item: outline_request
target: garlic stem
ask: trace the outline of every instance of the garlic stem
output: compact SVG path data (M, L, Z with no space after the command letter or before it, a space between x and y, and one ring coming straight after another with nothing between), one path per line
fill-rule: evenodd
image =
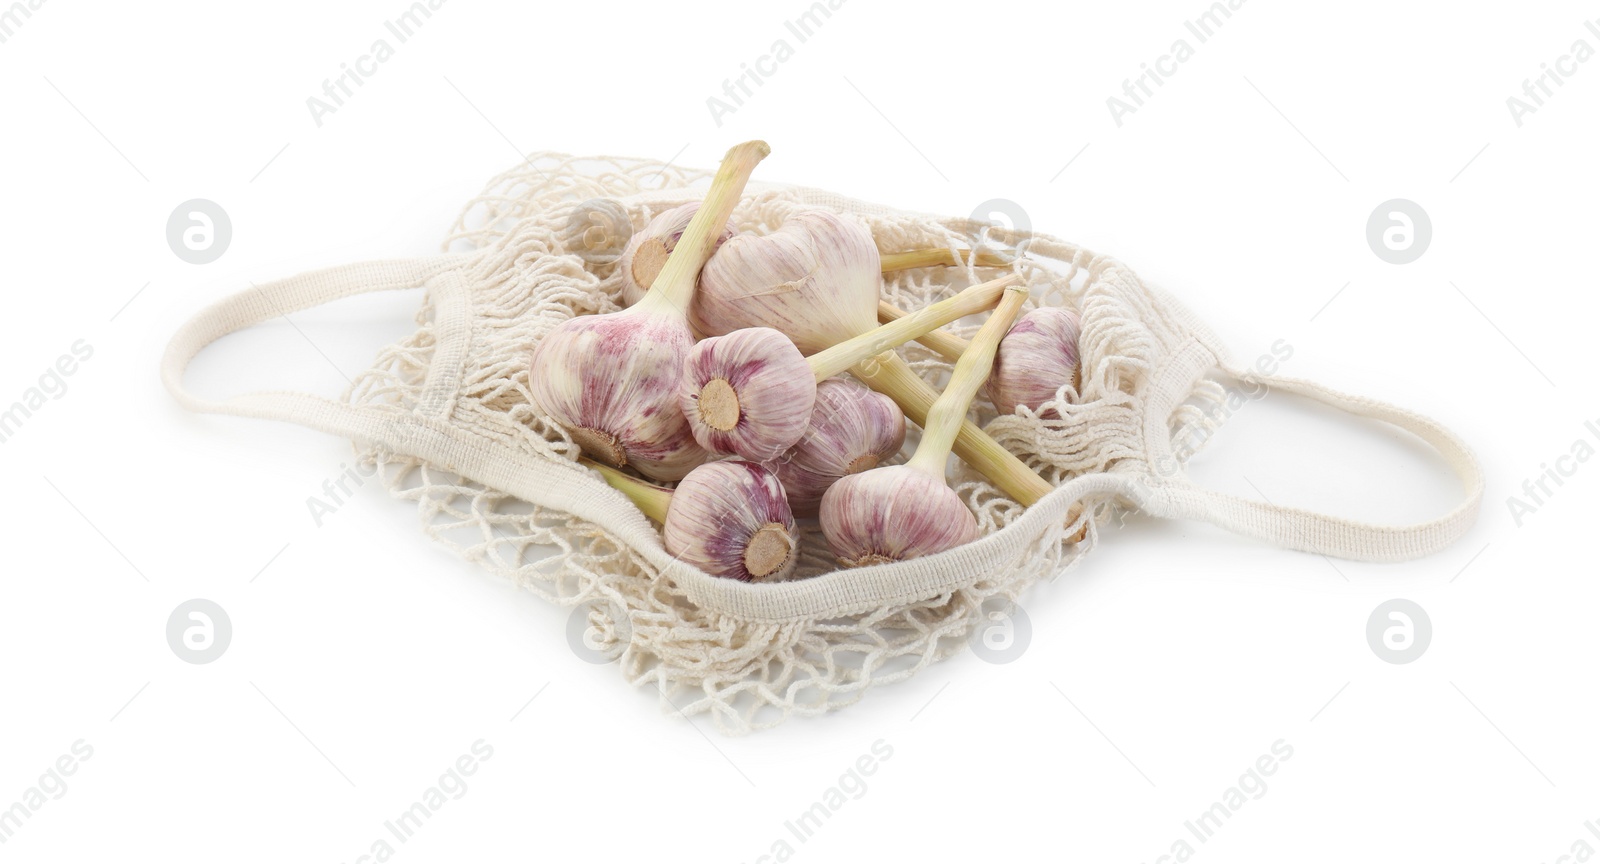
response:
M932 330L918 337L914 340L952 362L957 362L969 345L967 340L943 330ZM885 301L880 301L878 315L880 322L887 323L901 319L909 314Z
M640 306L660 307L664 304L670 306L676 315L686 316L700 271L715 248L721 228L725 225L757 164L771 152L765 141L755 140L736 145L727 152L714 178L705 200L688 225Z
M1015 320L1029 292L1024 285L1007 289L1005 295L958 362L944 391L928 412L928 419L919 446L907 464L943 479L945 475L946 461L974 398L989 376L999 344Z
M945 324L993 307L1004 290L1020 281L1020 275L1010 274L1001 278L969 287L953 296L812 355L807 361L819 382L845 371L853 366Z
M959 428L953 447L954 452L965 462L983 475L1005 494L1025 506L1031 506L1053 490L1053 486L970 421L964 421ZM925 428L930 410L940 395L896 354L887 353L878 360L860 364L850 370L853 375L871 388L894 399L911 421Z
M587 467L596 470L609 485L621 492L648 518L658 523L665 523L672 494L670 490L647 483L587 457L581 457L577 460Z
M929 248L881 255L881 272L891 272L933 266L951 266L970 263L980 267L1008 267L1011 263L990 252L979 252L976 263L971 260L971 250L961 249L954 256L949 248Z

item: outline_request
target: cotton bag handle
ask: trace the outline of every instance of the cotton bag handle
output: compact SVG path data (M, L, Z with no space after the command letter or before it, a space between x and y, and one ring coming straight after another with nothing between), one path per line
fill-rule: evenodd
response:
M182 406L196 412L228 414L293 422L343 437L392 444L392 416L377 407L359 407L340 401L295 391L263 391L213 401L193 394L183 383L186 369L199 352L222 337L270 319L360 294L422 287L432 279L460 267L471 255L447 255L426 258L363 262L314 271L257 286L218 301L189 320L171 339L162 362L162 378L167 389Z
M1225 366L1222 370L1238 380L1311 399L1353 415L1375 419L1412 433L1440 453L1462 482L1465 498L1446 515L1428 522L1397 526L1380 525L1241 497L1201 488L1184 476L1155 482L1140 504L1151 515L1207 521L1237 533L1262 539L1289 548L1354 560L1385 562L1411 560L1439 551L1462 537L1475 523L1485 485L1480 463L1463 440L1436 421L1411 411L1368 398L1346 394L1303 379L1264 375ZM1160 428L1145 429L1153 465L1177 465L1166 423L1177 403L1166 388L1148 418L1152 428L1159 420Z

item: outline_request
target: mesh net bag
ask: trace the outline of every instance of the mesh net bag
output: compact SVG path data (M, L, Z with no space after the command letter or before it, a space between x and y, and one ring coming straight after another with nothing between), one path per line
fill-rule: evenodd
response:
M983 222L903 212L808 188L751 183L732 217L740 231L770 232L800 207L828 207L865 222L883 254L936 247L1006 251L1031 289L1028 305L1063 304L1082 314L1081 381L1061 383L1057 399L1035 410L999 416L980 394L972 418L1056 489L1026 509L965 465L954 468L949 482L978 518L982 540L926 559L839 571L814 523L804 525L798 567L780 584L750 584L715 578L670 558L656 529L620 494L575 462L580 449L530 401L529 349L570 316L621 309L616 261L584 231L600 213L623 239L665 209L701 199L712 174L648 160L537 154L495 178L463 210L437 258L351 265L293 277L221 301L188 323L169 348L163 375L174 396L194 410L290 420L352 438L362 461L377 466L392 495L415 502L423 529L438 542L554 603L573 608L591 646L616 652L626 680L658 689L664 711L709 715L723 733L742 733L852 704L874 686L900 681L968 646L968 637L1034 583L1061 574L1096 545L1107 522L1133 507L1163 517L1202 519L1292 548L1367 560L1402 560L1435 551L1470 528L1484 485L1474 457L1460 440L1438 424L1400 408L1234 367L1212 334L1175 301L1116 261L1043 234L1008 231ZM1379 526L1208 492L1188 481L1182 463L1223 419L1229 377L1308 397L1406 429L1437 449L1462 477L1466 500L1448 515L1418 526ZM264 393L211 402L183 389L183 369L199 350L222 335L280 314L364 291L426 287L414 334L385 349L339 401L291 393ZM931 267L885 274L884 297L903 309L918 309L983 279L968 267ZM898 351L929 384L941 390L952 366L927 348L911 342ZM963 321L947 329L969 337L978 323Z

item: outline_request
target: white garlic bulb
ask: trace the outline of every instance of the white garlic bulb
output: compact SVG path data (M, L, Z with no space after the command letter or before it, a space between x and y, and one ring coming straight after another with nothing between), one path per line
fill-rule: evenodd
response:
M734 454L760 463L781 456L803 434L814 404L816 389L813 373L806 360L784 334L769 328L751 328L701 340L690 352L679 395L679 405L697 442L711 453Z
M663 539L668 553L711 574L747 581L778 581L788 576L797 562L797 529L783 489L775 474L764 466L738 459L703 464L683 479L673 492L663 525Z
M748 581L776 581L787 577L795 567L798 533L782 487L771 470L763 466L732 460L705 464L693 470L672 490L652 485L590 459L581 457L579 461L598 472L609 485L626 495L644 515L663 526L663 541L668 553L712 575Z
M805 209L790 215L779 228L765 235L742 233L725 242L704 267L690 312L691 322L700 332L714 336L749 327L770 326L787 334L803 354L810 355L872 328L876 323L876 309L881 286L879 254L871 232L858 220L823 209Z
M842 478L824 494L821 511L821 525L830 547L844 566L865 566L922 557L977 540L978 528L975 517L941 475L937 476L909 465L883 467Z
M833 377L817 384L815 404L804 435L776 464L778 477L786 491L790 507L797 516L815 516L824 494L840 478L875 468L898 452L903 445L906 433L904 414L895 402L887 396L872 391L849 378Z
M669 315L649 313L643 305L616 314L576 316L546 337L531 355L530 385L536 404L558 421L585 453L611 466L630 466L659 481L677 481L708 457L698 444L676 401L685 363L694 343L685 323Z
M700 207L700 202L691 202L659 213L651 219L643 229L630 237L618 261L617 273L621 283L620 295L623 305L632 306L645 296L693 217ZM717 248L737 232L732 223L725 220L716 242Z
M1037 412L1046 403L1054 402L1063 387L1068 388L1064 397L1069 403L1076 398L1081 381L1080 372L1079 341L1081 332L1080 318L1076 312L1062 307L1044 306L1030 311L1017 321L1001 343L986 390L999 413L1015 413L1022 405ZM1056 416L1056 412L1050 409L1041 416Z

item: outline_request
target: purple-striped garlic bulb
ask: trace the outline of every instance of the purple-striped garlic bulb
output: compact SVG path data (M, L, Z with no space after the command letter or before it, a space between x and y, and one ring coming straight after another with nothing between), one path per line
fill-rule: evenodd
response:
M898 452L903 445L906 433L904 414L891 398L872 391L851 379L840 376L827 379L817 385L815 403L807 429L800 441L776 463L777 475L786 491L790 507L797 516L814 516L826 491L840 478L875 468Z
M667 552L707 572L744 581L778 581L791 573L797 560L798 533L784 489L772 469L740 459L707 463L694 470L677 485L662 528Z
M974 515L940 475L909 464L883 467L841 478L826 492L821 505L821 524L829 546L842 566L855 567L903 561L934 554L978 539L979 529Z
M663 481L678 481L705 458L677 404L677 394L693 339L686 316L700 270L756 164L770 152L765 142L751 141L730 149L715 177L704 204L693 218L645 299L627 310L603 315L573 317L552 330L532 352L529 385L534 400L589 456L614 466L631 465L645 475Z
M700 202L691 202L659 213L651 219L643 229L630 237L618 261L617 272L621 282L621 298L624 306L632 306L642 299L650 288L700 206ZM716 249L733 236L737 231L730 221L725 220L716 242Z
M1015 413L1019 407L1026 407L1036 412L1047 403L1056 401L1062 386L1068 387L1065 400L1074 402L1081 384L1079 343L1082 324L1077 313L1067 308L1044 306L1030 311L1021 317L1000 344L987 390L996 410L1003 414ZM1057 416L1052 409L1040 416Z
M703 464L689 473L673 491L652 485L586 458L583 462L599 472L609 485L622 492L649 518L663 525L663 543L670 554L712 575L748 581L779 581L789 576L797 561L798 531L783 488L771 469L754 463L732 460Z
M975 517L945 480L946 463L953 444L974 396L987 378L998 345L1028 296L1026 287L1011 288L958 361L947 386L931 408L918 448L906 465L882 467L840 478L823 496L819 518L830 549L844 566L863 566L905 560L934 554L977 539L979 531Z
M875 323L876 307L882 284L879 253L871 232L861 221L823 209L800 209L789 216L776 230L764 235L741 233L724 243L706 264L689 314L697 330L713 337L749 327L769 326L786 333L804 355L811 355L871 328Z
M764 327L747 328L700 341L691 351L680 394L680 405L698 443L712 453L731 454L762 463L780 457L800 440L812 415L817 384L940 326L992 307L1006 288L1021 278L1013 274L977 285L902 318L843 341L808 357L781 331Z

